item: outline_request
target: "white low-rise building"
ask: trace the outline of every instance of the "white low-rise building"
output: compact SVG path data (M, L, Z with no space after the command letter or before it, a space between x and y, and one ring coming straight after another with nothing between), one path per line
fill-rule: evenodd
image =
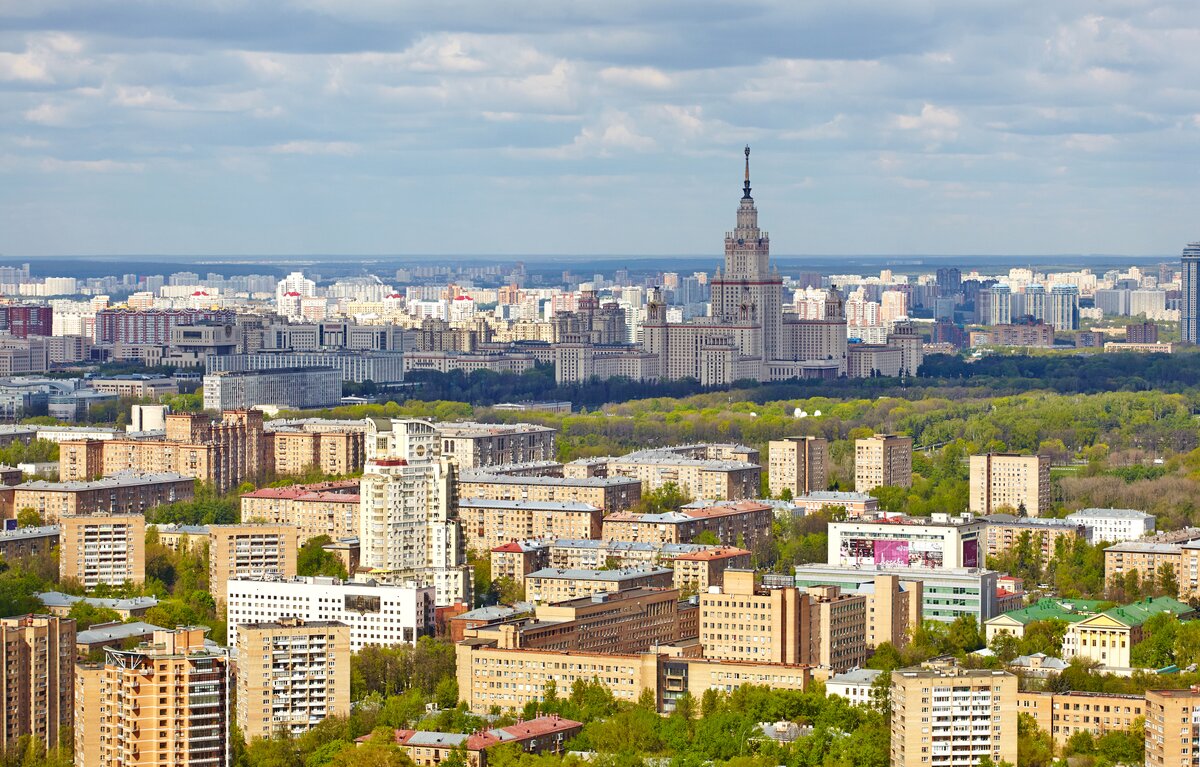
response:
M883 671L874 669L856 669L851 671L837 674L829 678L825 684L826 695L837 695L845 699L853 705L864 706L872 706L876 704L872 697L872 689L874 684Z
M337 621L350 626L350 649L357 651L368 645L389 646L414 643L419 636L433 634L434 628L435 590L433 586L394 586L346 582L331 577L298 577L289 579L231 579L227 581L227 642L229 647L237 647L239 624L275 621L285 618L300 618L305 621Z
M1156 528L1156 516L1142 511L1129 509L1099 508L1088 508L1068 515L1066 519L1073 523L1084 525L1091 529L1090 542L1094 543L1102 541L1113 543L1135 540L1154 533Z

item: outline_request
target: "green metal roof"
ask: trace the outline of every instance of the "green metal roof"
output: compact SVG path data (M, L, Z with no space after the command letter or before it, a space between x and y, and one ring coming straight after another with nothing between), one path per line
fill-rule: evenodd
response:
M1037 621L1060 620L1069 623L1077 622L1093 614L1102 601L1094 600L1043 598L1034 604L1024 608L1004 613L1003 617L1011 618L1024 625Z

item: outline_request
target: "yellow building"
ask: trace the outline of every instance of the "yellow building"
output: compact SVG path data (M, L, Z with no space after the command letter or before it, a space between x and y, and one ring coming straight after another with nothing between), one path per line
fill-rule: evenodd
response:
M237 716L238 726L246 740L269 737L284 729L295 735L302 734L329 716L348 717L350 712L350 626L338 622L324 621L305 621L299 618L283 618L277 621L241 624L238 631Z
M614 513L604 517L601 538L610 541L620 541L662 543L691 543L700 534L707 531L713 533L721 545L743 547L752 549L759 543L769 540L775 512L771 506L753 501L738 501L705 507L687 506L675 511L656 514L645 514L629 512Z
M360 431L305 431L279 430L271 433L273 452L274 470L277 475L301 475L313 469L328 475L346 475L361 471L365 461L364 434Z
M1050 476L1050 460L1048 456L1007 454L970 455L969 464L970 477L969 496L969 511L978 514L992 514L1005 509L1015 512L1022 510L1030 517L1037 517L1051 509Z
M790 437L779 440L770 440L768 448L768 478L770 494L778 498L784 489L789 490L793 498L813 492L825 491L828 487L827 469L828 459L828 442L825 438L807 436L803 437Z
M98 585L120 585L126 583L142 583L145 579L145 517L140 514L122 515L68 516L60 518L60 579L73 580L90 589Z
M174 473L151 474L124 472L91 481L50 482L38 479L12 487L12 507L16 512L30 507L39 513L45 524L56 524L59 517L95 514L143 514L155 506L192 499L195 479Z
M809 662L809 608L805 595L795 588L762 589L755 586L753 570L730 570L725 573L725 585L719 590L713 589L699 595L700 609L700 629L699 638L706 658L780 664L804 664Z
M904 436L875 434L873 437L857 439L855 443L855 492L867 493L876 487L887 486L910 487L912 482L912 461L913 441L911 437Z
M458 513L463 533L464 545L468 551L486 552L497 546L516 540L541 539L594 539L600 536L603 512L600 508L587 503L571 502L512 501L474 498L459 498Z
M891 767L950 767L954 765L975 765L986 755L996 764L1005 761L1017 765L1017 677L1004 671L962 669L955 665L925 666L892 671Z
M74 754L75 766L119 765L126 767L206 767L230 764L228 735L230 671L225 650L204 645L204 627L185 627L155 632L151 641L131 650L108 649L103 664L81 664L76 668Z
M1147 690L1145 698L1145 753L1144 764L1148 767L1179 767L1183 765L1194 765L1200 757L1200 686L1182 690Z
M531 602L556 603L594 594L646 587L653 588L672 588L673 571L665 568L648 569L586 570L546 568L525 575L526 598Z
M472 498L495 500L587 504L601 509L606 513L626 510L641 499L642 485L639 479L626 477L601 477L597 476L571 477L533 475L503 474L487 469L465 470L458 478L458 496L463 499Z
M360 498L358 480L340 480L313 484L261 489L241 495L241 522L289 525L298 528L300 545L311 538L324 535L335 541L359 535Z
M61 730L72 727L74 714L73 705L75 644L76 627L74 620L47 615L23 615L0 619L0 669L0 694L6 713L0 725L0 750L7 751L18 747L18 740L23 736L32 736L45 744L57 744Z
M1057 745L1062 746L1077 732L1088 732L1097 738L1107 733L1132 729L1145 713L1146 700L1143 696L1073 691L1061 693L1038 691L1020 691L1017 695L1018 713L1027 713L1033 716L1039 727L1052 735Z
M224 602L227 581L234 579L257 578L276 576L288 578L297 575L298 533L296 526L244 524L240 525L209 525L210 588L218 605Z
M1125 669L1131 667L1131 648L1145 637L1144 624L1152 617L1161 613L1169 613L1182 618L1194 617L1196 611L1188 605L1167 597L1145 599L1131 604L1112 608L1075 622L1069 626L1063 639L1062 658L1066 660L1077 657L1093 660L1108 668Z

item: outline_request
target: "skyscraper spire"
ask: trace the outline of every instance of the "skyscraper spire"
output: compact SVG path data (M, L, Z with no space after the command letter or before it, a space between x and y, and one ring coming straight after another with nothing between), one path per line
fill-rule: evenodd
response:
M751 199L750 173L749 168L750 147L747 144L744 151L745 157L745 171L744 192L743 199Z

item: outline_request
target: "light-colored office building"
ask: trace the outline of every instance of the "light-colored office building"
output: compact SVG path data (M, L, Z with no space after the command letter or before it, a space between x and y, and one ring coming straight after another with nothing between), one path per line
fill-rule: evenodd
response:
M1051 509L1050 481L1050 460L1047 456L1007 454L971 455L969 460L970 472L969 509L976 514L992 514L1004 511L1011 513L1024 512L1027 516L1038 517Z
M299 618L305 621L333 621L350 626L350 647L353 652L369 645L389 646L414 643L418 636L432 634L434 629L434 590L428 586L391 586L366 583L344 582L335 578L310 576L287 579L231 579L226 584L228 646L237 646L239 625L275 621L286 618Z
M970 514L954 516L937 513L927 517L886 517L830 523L828 527L828 563L839 567L911 567L921 569L950 569L982 567L986 523Z
M174 767L219 767L230 764L229 719L230 668L226 650L204 643L204 627L185 627L154 632L152 640L131 650L107 649L104 663L78 665L75 677L75 767L94 767L98 765L170 765Z
M257 524L209 525L210 587L218 605L223 604L226 582L232 579L289 578L296 575L299 544L297 527L283 525Z
M116 515L66 516L60 519L60 579L73 580L90 589L102 584L115 586L127 583L142 583L145 579L145 517L140 514Z
M74 715L73 698L76 624L74 620L50 615L21 615L0 619L0 667L4 670L0 692L6 711L0 726L0 749L7 751L17 748L21 736L31 736L44 744L58 744L60 730L70 730Z
M424 420L369 419L366 438L367 462L360 483L359 539L361 567L388 571L397 576L435 586L439 606L472 601L473 581L470 568L466 563L466 549L455 497L454 464L440 454L441 441L434 427Z
M1155 516L1140 510L1104 508L1087 508L1067 515L1066 520L1090 528L1090 541L1094 543L1102 542L1117 543L1135 540L1154 533L1156 522Z
M238 634L237 720L240 731L247 742L259 738L268 738L282 730L299 736L330 716L348 717L350 713L350 626L330 621L308 621L298 618L283 618L275 621L242 624Z
M880 576L893 575L902 583L920 583L921 619L950 623L962 615L971 615L979 626L1000 612L997 591L998 573L980 568L934 569L923 567L846 567L824 564L807 564L795 566L795 584L801 588L822 585L837 585L849 593L861 590Z
M337 405L341 398L341 375L336 369L328 367L315 368L283 368L266 371L231 371L208 373L203 380L204 408L210 410L227 410L248 409L263 405L274 405L290 409L322 408Z
M779 497L784 490L788 490L793 498L827 490L828 484L827 472L828 454L828 441L819 437L790 437L785 439L769 441L768 450L768 465L769 489L772 497Z
M873 696L874 686L878 678L885 672L874 669L858 669L834 675L825 681L826 696L837 695L845 699L852 705L868 707L876 706L876 702Z
M955 765L976 765L985 756L997 764L1003 761L1017 765L1017 709L1018 677L1007 672L992 670L971 670L950 666L908 668L892 672L891 767L951 767Z
M912 482L912 461L913 441L911 437L904 436L876 434L872 437L857 439L855 443L855 490L860 493L868 493L873 489L880 486L910 487Z

